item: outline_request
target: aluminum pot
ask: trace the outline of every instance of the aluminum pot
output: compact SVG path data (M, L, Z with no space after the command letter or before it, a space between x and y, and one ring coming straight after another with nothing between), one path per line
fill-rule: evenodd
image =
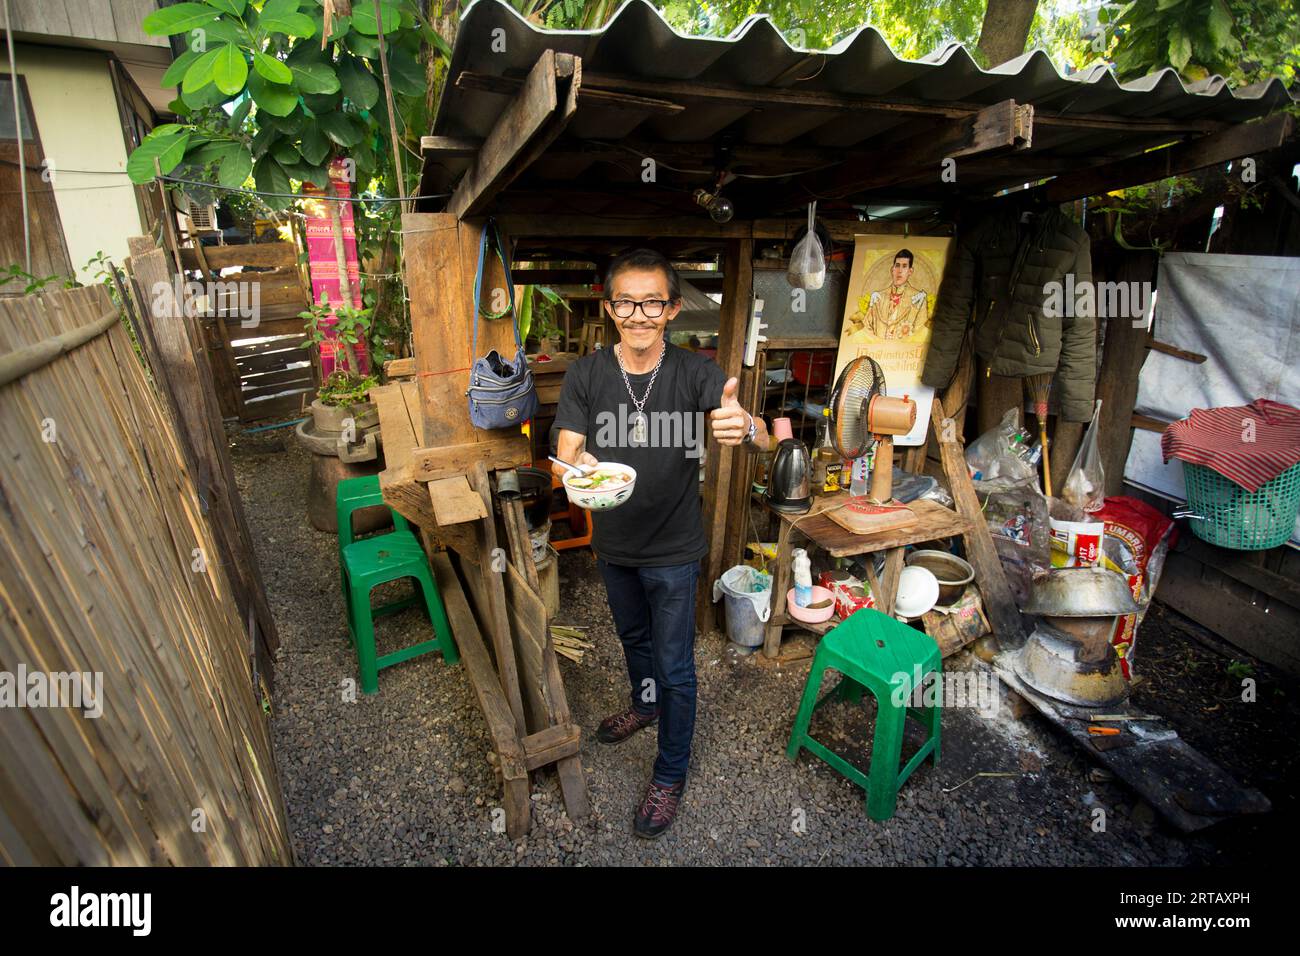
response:
M1050 617L1090 617L1115 616L1135 613L1139 610L1124 575L1100 567L1056 569L1033 581L1029 599L1022 609L1024 613Z
M956 602L961 596L966 586L974 580L974 569L968 562L946 551L934 550L918 550L908 556L906 562L907 566L917 566L925 568L933 573L938 581L940 590L937 604L946 607Z
M1079 641L1049 626L1040 626L1029 638L1016 659L1015 670L1019 677L1032 688L1052 698L1079 706L1092 707L1116 704L1127 696L1128 686L1123 676L1118 656L1111 647L1101 660L1086 660L1080 655L1084 648Z

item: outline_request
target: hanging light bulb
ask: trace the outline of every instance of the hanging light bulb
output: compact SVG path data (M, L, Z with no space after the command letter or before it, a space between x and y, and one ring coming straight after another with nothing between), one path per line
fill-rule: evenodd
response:
M708 211L714 222L721 224L727 223L733 219L735 214L735 209L732 202L718 193L710 193L700 187L694 194L694 199L699 205Z

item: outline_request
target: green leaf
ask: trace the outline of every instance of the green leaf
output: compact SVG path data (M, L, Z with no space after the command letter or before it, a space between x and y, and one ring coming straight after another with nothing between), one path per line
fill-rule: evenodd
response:
M286 116L294 110L298 103L298 96L291 86L271 83L259 74L255 73L248 79L248 90L260 110L264 110L273 116Z
M242 48L250 46L250 38L239 23L221 18L193 31L188 43L190 49L200 53L217 43L231 43Z
M267 117L267 122L282 133L292 137L300 133L307 119L306 115L300 109L296 109L285 117Z
M273 125L268 125L261 128L253 138L250 145L252 157L259 158L268 151L281 134Z
M241 16L244 12L246 5L246 0L205 0L208 4L224 12L236 17Z
M220 15L218 10L205 4L185 2L157 10L145 17L141 23L141 30L148 35L161 36L183 33L213 21Z
M315 123L310 123L304 131L299 146L299 152L306 161L314 166L323 163L330 151L330 142L324 134Z
M132 183L143 184L151 181L156 177L154 160L157 159L162 173L166 174L172 171L183 159L191 134L187 131L180 132L167 132L161 135L150 134L132 153L127 162L127 172Z
M340 56L338 63L338 75L344 95L354 104L363 109L368 109L374 106L379 97L379 86L373 75L362 65L362 61L350 56Z
M1228 47L1232 41L1233 18L1224 0L1213 0L1206 21L1209 38L1218 51Z
M401 48L392 48L388 53L389 78L394 93L409 95L422 95L426 89L426 82L423 68L416 58Z
M251 97L246 97L233 111L228 121L228 128L233 131L237 131L241 128L249 113L253 104Z
M182 93L193 93L212 82L217 58L228 45L223 44L200 55L191 63L184 76L182 84Z
M340 106L342 99L341 90L325 94L303 94L303 101L313 114L318 115L336 110Z
M285 85L292 85L294 77L290 68L278 59L264 52L258 51L254 53L253 64L257 72L270 82Z
M321 129L330 140L343 147L351 147L360 142L364 134L364 128L360 122L347 114L334 112L318 116L317 120Z
M301 158L297 149L288 140L282 139L272 148L271 153L275 160L283 166L291 166L297 164Z
M201 167L213 162L222 162L228 153L235 149L243 149L242 144L230 140L208 141L198 148L194 149L196 138L192 136L189 150L186 157L186 162Z
M217 106L232 98L220 90L212 82L207 82L196 90L188 91L182 90L182 98L189 107L194 110Z
M192 112L192 108L182 98L178 97L169 103L167 109L171 112L179 116L187 116Z
M371 36L377 36L380 32L373 2L366 2L362 0L352 10L352 27L359 32ZM400 27L401 23L400 11L388 2L380 2L380 8L384 34L392 33Z
M160 87L174 87L180 85L189 67L201 54L188 50L178 57L167 69L159 82Z
M341 86L338 76L328 64L321 62L303 62L299 64L289 64L297 88L303 93L322 94L334 93L340 90Z
M1169 63L1177 70L1181 71L1186 65L1192 54L1192 43L1179 23L1171 26L1168 50Z
M243 89L248 76L248 65L241 50L230 44L224 44L215 51L216 55L212 69L212 78L218 89L229 95L237 94Z
M264 156L254 164L253 173L257 190L263 193L288 193L292 189L287 173L271 156ZM273 208L284 208L290 201L282 197L264 196L264 201Z
M299 0L268 0L263 8L258 22L261 29L269 33L282 33L295 37L310 37L315 35L316 27L311 17L299 13Z
M354 31L348 34L345 41L347 47L353 54L374 60L379 58L379 44L377 37L366 36Z

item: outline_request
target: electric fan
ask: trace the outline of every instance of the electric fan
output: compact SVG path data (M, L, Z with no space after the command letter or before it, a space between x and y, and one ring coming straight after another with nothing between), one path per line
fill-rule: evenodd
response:
M914 514L904 506L892 502L893 436L907 434L915 424L917 408L912 399L886 396L884 370L870 356L861 356L850 361L841 372L834 387L829 404L832 440L837 452L847 460L863 456L873 439L878 441L868 496L852 496L842 507L828 513L832 520L851 531L862 533L906 526L916 520Z

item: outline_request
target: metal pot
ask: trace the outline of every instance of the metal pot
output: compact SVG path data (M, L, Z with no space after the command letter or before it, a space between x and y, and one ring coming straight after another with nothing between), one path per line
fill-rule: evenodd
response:
M959 599L966 586L974 580L974 569L968 562L947 552L938 550L920 550L909 555L906 561L906 565L923 567L933 573L939 584L938 606L949 606Z
M1117 654L1107 644L1105 656L1099 660L1087 660L1082 656L1083 646L1078 640L1048 625L1041 625L1030 637L1016 658L1015 669L1019 677L1032 688L1052 698L1078 706L1091 707L1111 705L1123 700L1128 691Z
M1135 613L1139 610L1124 575L1099 567L1055 569L1045 576L1034 580L1029 599L1022 609L1027 614L1054 617L1090 617L1113 616Z

